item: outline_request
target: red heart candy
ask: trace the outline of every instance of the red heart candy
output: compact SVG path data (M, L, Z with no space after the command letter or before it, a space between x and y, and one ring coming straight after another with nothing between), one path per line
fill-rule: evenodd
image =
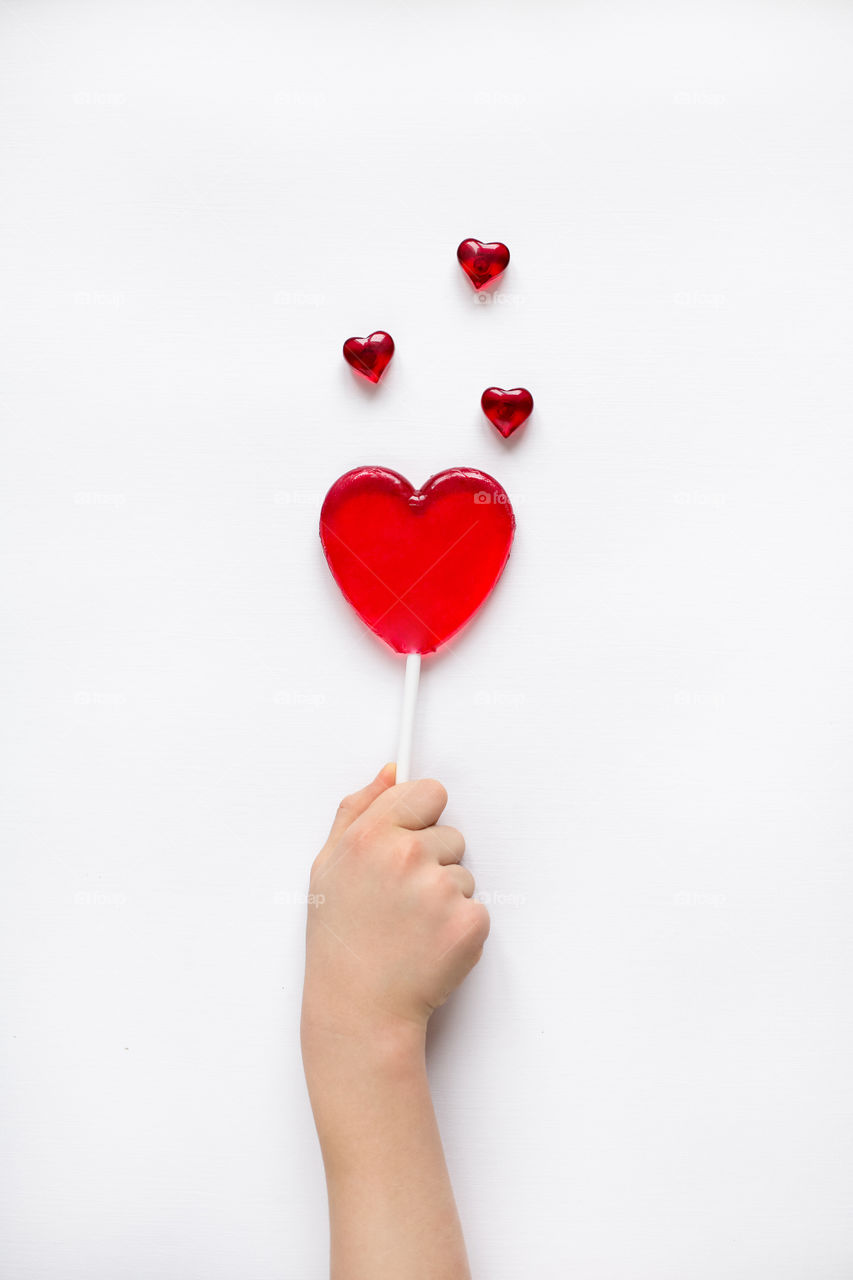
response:
M377 383L388 365L394 353L395 348L393 340L389 334L383 331L375 331L365 338L359 337L352 337L346 340L343 346L344 358L356 371L373 383Z
M432 476L419 491L397 472L370 465L346 473L333 484L324 501L320 521L320 537L330 569L343 594L368 627L399 653L430 653L454 636L480 607L495 586L509 555L516 522L506 492L491 476L474 469L450 469Z
M457 256L460 264L474 285L475 289L480 290L501 275L508 265L510 258L509 249L501 242L484 243L474 239L466 239L457 248Z
M533 410L533 399L531 393L523 387L506 390L496 387L489 387L483 393L481 399L482 408L489 420L506 439L525 422Z

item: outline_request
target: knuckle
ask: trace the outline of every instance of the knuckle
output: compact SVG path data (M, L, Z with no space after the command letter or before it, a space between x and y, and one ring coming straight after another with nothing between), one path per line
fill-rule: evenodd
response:
M421 784L426 799L432 800L442 808L446 806L448 798L447 790L441 782L433 778L427 778L422 780Z
M484 944L489 935L491 923L490 915L486 906L481 902L472 902L472 934L481 948Z
M420 834L416 832L406 832L399 836L396 853L398 858L403 865L410 866L420 861L423 848L423 843Z
M449 843L458 848L460 857L464 854L466 846L465 838L459 830L453 827L448 827L447 831Z
M343 848L350 851L358 851L364 854L372 852L379 848L382 843L383 827L379 824L367 822L360 818L353 822L344 834L341 843Z
M448 872L446 867L435 867L432 879L436 889L441 898L453 903L458 898L459 884L453 874Z
M357 797L354 792L343 797L339 803L338 808L338 815L345 817L351 815L356 811L357 805Z

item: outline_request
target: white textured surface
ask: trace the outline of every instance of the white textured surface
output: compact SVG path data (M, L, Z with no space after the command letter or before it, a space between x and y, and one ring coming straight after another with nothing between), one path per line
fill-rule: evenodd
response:
M2 463L4 769L4 1273L18 1280L266 1280L323 1276L326 1203L296 1045L305 872L341 793L367 780L394 749L402 668L352 618L325 571L315 527L321 494L345 468L379 461L417 480L454 463L492 470L513 496L520 528L512 560L488 615L423 675L415 769L443 778L494 921L485 961L435 1027L431 1073L477 1280L840 1280L853 1272L850 977L851 317L851 8L839 3L460 6L16 2L1 7L3 308L0 385L7 426ZM514 256L497 301L479 305L455 263L455 244L468 235L506 240ZM526 435L506 447L481 418L478 396L488 384L530 386L538 405ZM394 334L398 354L378 393L356 383L339 355L344 337L382 327Z

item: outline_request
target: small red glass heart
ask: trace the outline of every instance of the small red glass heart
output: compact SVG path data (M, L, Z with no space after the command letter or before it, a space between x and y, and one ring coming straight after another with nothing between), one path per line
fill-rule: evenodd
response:
M501 435L507 438L525 422L533 410L533 397L527 389L521 387L507 390L496 387L491 387L482 392L481 403L484 413Z
M375 331L365 338L353 337L347 339L343 346L343 355L352 368L373 383L377 383L388 365L394 353L395 348L393 340L389 334L383 331Z
M474 239L466 239L457 248L457 257L462 267L478 291L499 277L507 267L510 259L509 249L503 244L499 242L484 243Z
M342 593L369 628L399 653L430 653L454 636L481 606L494 587L508 559L516 523L506 492L490 475L473 469L450 469L432 476L419 491L397 472L370 465L346 473L333 484L324 501L320 521L320 536L329 567Z

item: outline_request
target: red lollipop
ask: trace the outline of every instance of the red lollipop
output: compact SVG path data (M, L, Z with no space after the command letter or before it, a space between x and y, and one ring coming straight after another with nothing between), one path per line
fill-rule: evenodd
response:
M329 490L321 511L320 536L329 567L341 591L366 625L398 653L407 655L406 676L397 781L408 778L414 708L422 654L431 653L458 633L485 601L500 577L510 552L516 522L506 493L493 477L474 469L456 468L436 474L418 491L401 474L373 465L356 469L340 477Z

